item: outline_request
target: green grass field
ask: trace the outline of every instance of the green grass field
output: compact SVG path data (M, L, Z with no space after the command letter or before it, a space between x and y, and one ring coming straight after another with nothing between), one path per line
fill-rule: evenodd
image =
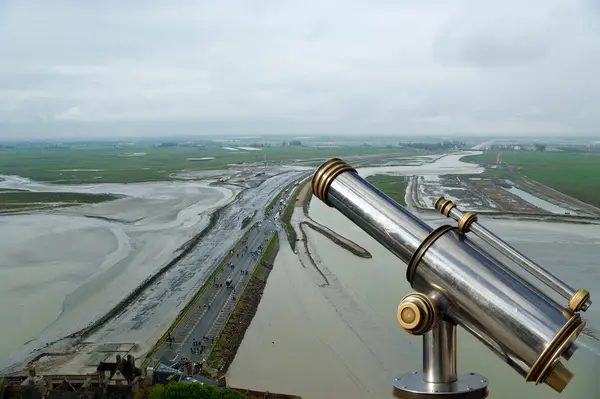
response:
M93 194L60 192L34 192L18 190L8 190L0 189L0 213L5 212L11 212L25 210L45 209L97 203L114 200L120 198L119 196L106 194Z
M594 155L552 152L514 151L501 151L502 161L511 169L488 169L488 173L498 176L502 176L513 180L517 180L524 176L528 177L563 193L595 206L600 206L600 156ZM477 163L495 162L497 154L496 152L487 152L480 155L463 156L462 161Z
M233 163L262 162L265 158L270 162L308 160L367 155L371 154L400 155L411 154L415 151L409 149L377 147L362 147L358 146L333 148L293 147L265 147L260 150L250 151L232 151L217 147L168 147L164 148L148 146L125 148L115 148L108 145L97 145L89 147L71 148L32 149L26 148L0 149L0 174L17 175L40 181L75 184L99 182L123 183L162 180L169 179L169 174L185 170L193 171L222 169ZM215 158L213 159L190 161L189 158ZM130 156L136 153L145 155Z
M402 176L373 175L366 178L367 181L375 186L401 205L406 206L405 197L406 190L409 182L408 177Z

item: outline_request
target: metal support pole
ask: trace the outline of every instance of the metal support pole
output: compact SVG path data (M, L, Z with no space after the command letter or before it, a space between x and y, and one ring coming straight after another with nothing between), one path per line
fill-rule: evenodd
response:
M457 328L455 324L442 320L423 336L423 372L414 371L398 377L394 381L394 396L401 399L421 399L442 397L451 397L457 399L484 399L488 396L487 379L480 375L473 373L457 373Z
M432 383L450 383L457 380L457 343L456 326L446 321L441 321L423 336L423 367L424 381Z

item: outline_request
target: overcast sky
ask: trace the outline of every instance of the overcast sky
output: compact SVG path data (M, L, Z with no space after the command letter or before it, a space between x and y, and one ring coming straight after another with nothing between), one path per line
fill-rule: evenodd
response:
M52 1L2 0L0 4L0 137L37 136L62 134L179 133L396 133L400 134L443 133L499 134L504 133L596 133L600 122L600 1L594 0L417 0L272 0L200 1L154 0Z

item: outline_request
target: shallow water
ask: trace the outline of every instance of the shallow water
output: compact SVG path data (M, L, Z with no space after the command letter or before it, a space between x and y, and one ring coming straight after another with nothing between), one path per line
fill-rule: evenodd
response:
M323 279L313 267L304 267L286 245L282 246L257 313L230 369L228 383L235 386L298 394L306 398L391 398L392 379L397 375L421 368L421 339L407 335L396 322L396 313L399 300L411 290L405 278L405 265L359 228L334 209L315 199L310 208L311 217L364 247L373 255L372 259L359 258L340 248L318 233L308 230L309 248L321 262L320 267L331 284L322 288ZM576 288L587 288L595 298L600 294L600 270L597 266L600 238L600 226L481 219L483 224ZM567 365L577 376L560 396L547 387L531 385L464 330L459 328L459 371L472 371L485 375L490 381L490 398L593 398L600 386L596 376L600 373L600 358L582 347ZM600 306L596 305L583 315L596 328L600 327ZM432 226L445 223L446 219L435 217L424 218ZM456 173L451 167L453 160L446 157L444 164L446 173ZM598 351L597 341L586 344ZM423 170L432 171L434 165L427 165ZM455 170L467 170L460 163ZM387 168L386 172L403 173ZM379 173L370 167L368 173Z
M366 167L358 169L359 174L363 177L367 177L376 174L384 174L403 175L407 176L416 175L425 175L456 174L475 174L483 172L483 169L476 164L459 162L459 159L468 155L477 155L482 153L477 151L466 151L460 153L447 155L439 158L433 162L422 163L418 165L400 166Z
M563 215L567 213L576 214L576 213L570 210L553 204L515 187L512 187L509 189L504 188L504 190L509 192L515 195L539 208L552 213L559 214Z

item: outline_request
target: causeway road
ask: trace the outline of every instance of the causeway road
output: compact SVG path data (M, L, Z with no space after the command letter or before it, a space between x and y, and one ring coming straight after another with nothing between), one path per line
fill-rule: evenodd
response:
M171 335L174 340L171 345L164 343L154 357L164 356L171 360L186 358L201 363L207 359L218 337L221 330L225 325L231 312L235 306L253 272L256 265L266 248L275 231L276 227L273 216L269 215L246 236L237 250L234 250L227 264L222 268L206 290L174 330ZM201 342L198 346L194 346L194 341ZM230 278L231 282L229 288L226 283ZM200 351L202 346L205 351ZM193 352L193 348L199 350Z
M269 213L261 218L255 228L251 230L237 249L232 249L232 255L224 266L194 305L184 317L171 334L173 341L170 345L167 341L154 353L154 360L164 356L169 360L176 361L186 358L198 363L203 363L208 359L221 331L225 325L243 292L256 266L267 247L270 240L282 228L277 214L282 205L277 204ZM283 197L286 205L294 190L289 190ZM230 279L230 287L225 283Z

